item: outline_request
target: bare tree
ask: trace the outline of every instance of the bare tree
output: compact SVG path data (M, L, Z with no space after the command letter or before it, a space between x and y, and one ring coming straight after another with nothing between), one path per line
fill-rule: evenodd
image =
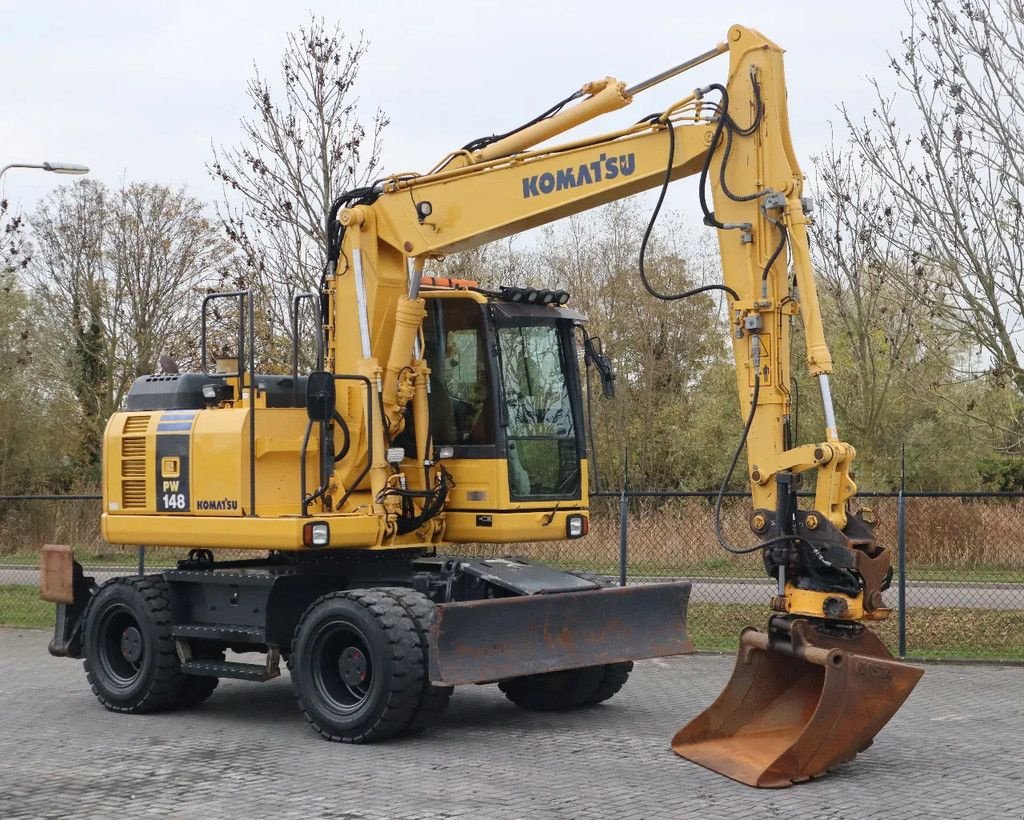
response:
M382 133L388 121L379 109L368 126L361 121L354 89L367 45L362 37L350 43L339 26L328 27L323 18L314 17L296 33L289 34L281 63L281 90L279 95L257 67L246 91L256 116L242 122L242 139L235 148L214 148L209 173L224 184L224 200L218 211L228 235L245 256L248 281L264 303L265 319L273 325L270 336L290 336L289 309L294 293L318 289L325 258L326 223L333 200L342 192L366 184L378 170Z
M964 457L963 447L980 448L983 441L992 441L992 418L983 418L978 403L987 386L964 379L963 370L971 343L942 318L950 308L950 295L915 277L916 254L893 240L893 196L878 175L865 166L857 147L832 145L815 162L819 208L811 232L823 318L827 325L837 373L833 392L842 427L859 448L858 471L874 487L890 486L899 480L899 444L923 443L921 435L946 437L944 444L929 438L934 450L952 459L952 463L936 464L936 454L926 461L935 468L931 481L940 483L942 474L961 474L972 459ZM814 386L798 354L796 371L805 395L814 395ZM911 479L919 480L928 470L912 458Z
M7 199L0 199L0 248L0 282L6 288L15 273L27 267L31 259L31 244L27 237L25 221L21 215L11 214Z
M119 407L134 377L154 372L160 354L190 358L194 349L198 299L204 284L226 274L233 250L205 214L203 204L183 191L146 183L133 183L113 192L97 181L83 181L53 192L36 210L31 223L40 251L29 268L29 277L38 294L46 300L63 371L78 400L87 439L85 448L89 462L96 463L103 426L109 414Z
M888 240L911 260L904 281L928 307L933 317L981 348L994 371L1024 394L1024 215L1024 4L1018 0L973 0L955 3L908 0L906 7L911 19L899 53L890 56L899 91L888 97L876 81L877 102L869 118L857 122L849 111L843 113L866 167L877 173L891 194L884 227Z

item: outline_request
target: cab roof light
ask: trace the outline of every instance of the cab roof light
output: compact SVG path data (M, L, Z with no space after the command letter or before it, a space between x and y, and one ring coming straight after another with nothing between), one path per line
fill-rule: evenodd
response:
M525 287L502 286L497 294L499 298L515 303L521 303L562 306L568 303L571 294L564 290L554 290Z

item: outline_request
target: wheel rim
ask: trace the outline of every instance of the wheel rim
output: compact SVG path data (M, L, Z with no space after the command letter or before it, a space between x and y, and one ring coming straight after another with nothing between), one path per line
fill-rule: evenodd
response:
M128 607L122 604L113 604L105 609L100 618L97 631L97 647L99 664L106 678L114 685L120 688L127 688L136 682L140 676L146 659L146 650L141 627L136 617Z
M349 623L341 621L333 621L324 624L318 629L310 644L310 668L313 683L322 701L337 713L349 715L356 712L363 707L370 697L374 682L374 669L368 642L361 630Z

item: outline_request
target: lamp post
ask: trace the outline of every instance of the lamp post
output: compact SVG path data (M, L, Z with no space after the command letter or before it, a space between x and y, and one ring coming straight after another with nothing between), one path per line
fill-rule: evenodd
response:
M8 169L19 168L37 169L59 174L72 175L80 175L87 174L90 170L87 166L71 163L44 162L40 164L22 163L12 163L4 166L0 171L0 180Z

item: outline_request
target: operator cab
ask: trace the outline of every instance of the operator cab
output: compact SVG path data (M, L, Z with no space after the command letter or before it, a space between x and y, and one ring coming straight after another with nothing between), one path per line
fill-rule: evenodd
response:
M424 353L431 371L429 407L434 450L446 454L445 462L459 488L472 484L474 475L497 468L505 475L493 475L492 487L508 487L502 498L485 500L472 492L456 494L449 513L462 507L498 510L535 507L577 506L585 497L585 439L574 328L585 320L580 313L564 307L484 299L480 294L463 291L426 291L427 315L423 323Z

